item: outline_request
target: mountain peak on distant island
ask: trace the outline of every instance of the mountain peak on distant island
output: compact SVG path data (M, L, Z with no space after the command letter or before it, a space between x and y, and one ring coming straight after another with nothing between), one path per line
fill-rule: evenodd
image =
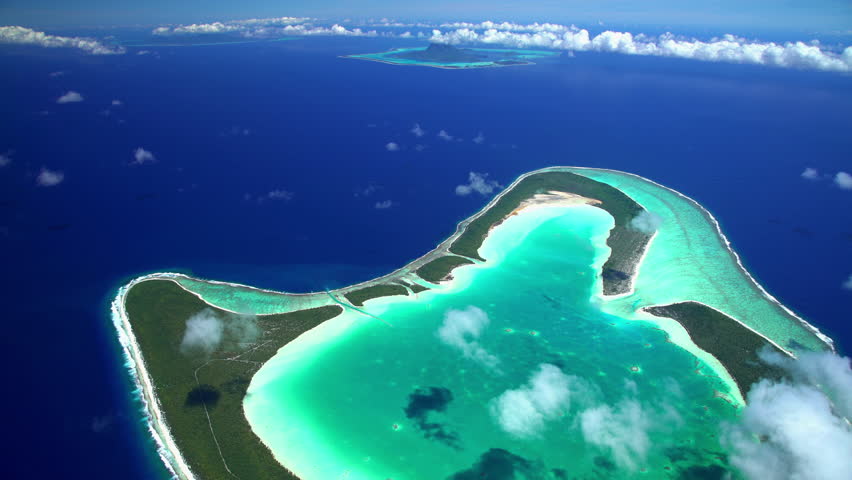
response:
M462 50L454 46L448 44L438 43L430 43L426 51L428 52L432 52L436 53L441 52L458 52Z

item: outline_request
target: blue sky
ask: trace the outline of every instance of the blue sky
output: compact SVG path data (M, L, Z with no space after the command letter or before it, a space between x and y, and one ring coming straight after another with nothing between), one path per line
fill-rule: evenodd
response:
M381 17L426 20L472 20L545 21L565 23L592 24L602 21L606 24L660 26L670 28L697 26L737 30L749 29L812 32L852 32L852 3L848 0L648 0L642 2L621 0L594 0L468 1L434 0L427 2L403 2L396 0L249 0L238 2L230 0L78 0L3 0L0 10L0 25L42 26L123 25L166 23L179 23L275 16L307 16L333 19Z

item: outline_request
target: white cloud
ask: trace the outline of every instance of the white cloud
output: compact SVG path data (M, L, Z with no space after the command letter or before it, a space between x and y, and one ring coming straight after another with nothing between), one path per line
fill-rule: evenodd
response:
M514 437L527 438L534 437L541 433L547 421L555 419L566 413L570 406L570 399L571 395L570 384L578 379L566 375L556 366L548 364L540 364L538 369L530 378L527 384L517 389L509 390L504 392L490 403L490 412L502 429Z
M486 21L480 23L458 22L448 23L444 23L439 26L443 28L485 30L491 29L508 31L529 32L556 32L556 33L569 31L576 27L557 24L546 23L542 24L536 23L526 25L507 22L499 22Z
M658 37L649 37L641 34L635 35L629 32L606 31L592 37L588 30L570 26L543 25L519 26L514 24L498 27L485 23L479 24L455 24L452 31L433 30L430 41L451 44L485 44L500 45L518 48L541 48L574 51L610 52L626 54L686 58L698 60L756 64L769 66L844 72L852 71L852 47L848 47L840 54L821 49L819 45L800 42L777 43L751 41L731 35L726 35L706 41L678 37L668 32Z
M585 410L580 415L581 431L586 442L610 452L617 465L628 470L635 470L644 460L650 447L648 432L651 426L651 421L639 402L632 399L625 399L614 406L602 405Z
M119 100L115 99L117 100L112 100L111 105L111 106L115 107L124 105L123 104L123 102Z
M134 158L131 164L136 165L142 165L148 163L152 163L156 161L155 156L150 152L139 146L134 152L133 156Z
M377 209L381 210L388 209L394 206L396 204L392 201L390 200L386 200L384 201L380 201L375 203L375 209Z
M271 199L289 201L294 197L294 193L283 189L277 189L267 193L267 198Z
M180 351L186 354L199 352L208 355L215 351L221 343L224 331L224 324L210 309L206 309L188 318L186 322L186 329L180 345Z
M400 148L398 144L394 142L390 142L385 145L386 150L391 151L391 152L398 151Z
M819 174L818 170L814 168L808 167L801 173L801 177L808 180L815 180L819 179Z
M852 290L852 275L849 276L849 277L842 285L843 288L848 290Z
M229 316L224 323L224 329L226 334L226 338L230 341L239 344L253 343L261 336L261 331L257 324L257 319L255 315L243 314L237 315Z
M268 19L252 19L235 21L158 27L151 32L158 36L220 34L233 34L249 38L271 38L283 36L344 36L375 37L379 35L375 30L365 31L358 28L348 29L338 24L327 26L314 26L311 19L295 17L281 17Z
M466 196L473 192L476 192L482 195L491 194L495 189L501 186L494 180L488 180L488 174L484 173L470 172L467 184L458 185L455 190L455 193L460 196Z
M667 401L682 401L682 391L677 382L670 378L663 381L663 389L667 400L650 405L644 404L638 400L638 385L629 379L624 382L625 397L614 405L602 404L587 408L579 414L578 421L582 435L587 444L593 445L609 454L621 469L634 471L645 464L648 452L651 447L650 432L658 432L658 441L664 441L670 432L683 426L683 421L679 413Z
M490 353L481 346L478 341L484 330L489 324L490 320L484 311L474 306L469 306L462 310L451 309L446 312L443 323L437 333L440 340L444 343L460 351L464 356L477 362L488 368L495 368L499 362L498 358Z
M664 221L660 215L644 210L630 221L630 227L635 230L648 234L652 234L657 231Z
M728 426L722 438L723 444L730 452L730 462L750 480L773 478L795 480L818 478L824 480L845 480L852 469L852 432L848 421L852 412L852 372L849 365L849 359L826 352L821 353L805 352L796 360L772 353L762 352L761 357L768 362L786 369L792 377L792 381L775 382L765 379L752 386L747 396L747 402L738 423Z
M49 169L43 167L36 178L36 182L38 186L50 187L58 185L64 181L64 173L60 171L49 170Z
M846 172L841 171L836 174L834 178L834 181L837 186L843 189L852 189L852 175Z
M355 190L354 195L356 197L367 197L371 195L377 191L379 187L375 185L371 184L364 188L359 188Z
M472 139L472 141L476 144L480 144L484 143L485 139L485 138L482 132L479 132L477 136Z
M83 96L79 93L75 91L69 91L57 99L55 103L62 104L80 102L84 100Z
M758 353L760 357L766 363L780 367L791 374L795 382L817 386L826 391L833 400L840 414L852 420L852 372L848 358L828 353L802 352L797 361L785 355L765 350Z
M422 137L426 134L425 130L420 127L419 123L416 123L412 129L409 131L413 134L418 137Z
M454 137L450 135L444 130L442 128L437 135L440 138L446 141L452 141Z
M94 39L78 37L68 37L49 35L42 32L19 26L4 26L0 28L0 43L27 45L32 45L44 47L55 48L63 47L68 48L76 48L82 50L87 53L96 55L119 54L126 53L123 47L105 45Z
M11 156L10 154L0 154L0 167L4 167L9 165L12 161Z
M218 349L223 341L239 344L254 343L260 336L261 332L254 315L229 315L223 319L210 309L206 309L191 316L186 322L186 329L180 345L180 351L188 355L201 353L205 355L209 355Z
M49 77L55 78L58 77L63 76L67 73L64 71L56 71L49 73Z

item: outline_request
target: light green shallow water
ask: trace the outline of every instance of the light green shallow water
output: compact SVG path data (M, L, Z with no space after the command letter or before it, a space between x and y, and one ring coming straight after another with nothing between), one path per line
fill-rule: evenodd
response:
M789 312L768 298L737 264L736 260L729 252L711 220L694 202L670 190L633 175L610 171L578 169L571 171L614 186L663 219L663 223L656 236L641 267L635 286L635 293L607 305L607 311L628 318L640 318L644 315L632 313L638 308L650 305L663 305L686 300L700 301L733 317L787 349L801 346L813 350L823 350L828 346Z
M544 208L508 219L490 235L480 252L488 261L486 265L457 268L453 286L419 294L418 298L388 298L367 302L366 309L392 324L393 328L353 311L323 324L285 347L254 376L243 406L251 426L281 462L305 480L354 479L446 479L674 478L693 465L713 466L718 463L717 423L734 415L736 409L715 394L732 395L725 381L705 373L711 370L686 351L666 341L666 336L651 323L625 320L602 312L591 299L601 290L596 273L609 254L605 241L613 219L600 209L586 206ZM494 400L509 389L519 389L542 364L554 365L570 378L571 403L562 406L528 437L518 438L502 430L491 410ZM442 342L436 335L448 310L479 306L491 318L477 342L486 351L500 360L493 368ZM411 393L428 386L446 389L453 395L445 410L425 414L423 423L405 415ZM582 412L607 412L613 415L583 436ZM594 445L593 439L618 438L636 444L625 452ZM480 471L468 471L492 448L492 454ZM501 477L511 465L527 474ZM519 425L533 425L528 416ZM442 432L444 439L427 436Z
M496 66L501 66L492 61L446 63L425 61L400 58L392 55L414 51L421 51L426 49L422 47L398 49L391 51L371 54L351 55L350 58L373 60L377 60L400 65L416 65L438 67L471 68L476 68ZM535 50L507 49L478 49L474 48L469 50L486 53L500 53L515 54L510 59L528 60L559 55L559 52Z
M260 315L282 313L334 304L333 300L325 294L307 294L303 295L282 293L258 289L246 286L240 286L224 283L217 283L199 280L187 277L178 277L174 279L186 289L201 296L202 299L217 307L237 312L245 312Z

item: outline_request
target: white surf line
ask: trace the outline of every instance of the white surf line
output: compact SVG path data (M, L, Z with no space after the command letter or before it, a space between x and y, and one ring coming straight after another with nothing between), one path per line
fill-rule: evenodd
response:
M447 238L430 251L416 258L400 268L379 277L337 289L331 290L331 292L342 295L352 291L382 283L391 282L412 275L425 282L432 288L437 285L422 279L416 273L416 269L435 259L445 256L455 256L467 259L475 264L483 264L482 260L451 252L450 248L455 241L466 232L468 225L483 215L500 201L502 197L509 193L522 181L530 176L549 171L549 169L541 169L532 172L528 172L518 177L508 186L498 194L493 197L487 204L474 214L458 223L454 232ZM326 291L321 291L302 293L293 293L260 288L238 283L204 279L177 273L163 273L164 276L180 277L209 284L222 285L278 295L297 297L306 297L320 295L325 295ZM201 299L211 306L236 313L240 313L214 304L177 282L183 288ZM576 167L550 167L560 169L567 169ZM267 315L286 313L282 311L268 314ZM483 243L488 236L487 232L483 237ZM150 274L155 276L160 274Z
M770 294L746 269L739 256L733 249L729 240L724 234L718 221L710 212L699 203L690 197L678 191L641 176L631 173L608 169L599 169L583 167L571 167L569 168L606 171L635 177L676 194L683 198L695 206L705 215L711 220L718 234L725 244L728 252L735 260L740 270L765 297L795 319L812 333L826 344L833 352L835 351L834 342L831 338L822 333L819 329L808 322L784 305L775 297Z
M184 480L195 480L196 478L177 446L166 421L150 375L147 370L140 348L131 327L125 306L127 292L134 286L142 282L155 280L170 281L199 299L208 306L236 314L245 314L211 304L200 295L187 289L177 281L176 277L192 278L183 274L167 272L148 274L134 279L120 288L118 294L111 304L113 323L118 333L119 341L127 361L127 367L140 394L139 399L142 403L147 427L157 446L158 456L175 479ZM230 470L222 454L205 405L205 411L210 429L223 463L230 474L237 478ZM256 314L260 316L277 314ZM198 385L197 374L195 378Z
M279 312L269 313L241 312L230 309L213 303L209 300L204 298L202 294L194 291L185 286L177 280L178 277L200 282L222 284L237 287L253 288L253 287L209 280L201 280L184 274L178 273L163 272L150 274L145 276L146 278L139 277L137 280L144 281L158 280L163 281L170 281L186 292L194 296L210 307L238 315L273 316L320 307L333 305L330 302L325 305L317 305L316 307L298 308L291 310L283 310ZM274 293L288 296L293 295L320 295L315 293L305 294L295 294L276 292L269 290L263 290L266 292Z
M141 352L132 333L124 306L124 296L130 287L141 281L156 279L167 279L173 281L183 289L199 298L207 305L237 314L241 313L218 306L180 284L174 277L181 277L202 282L289 296L302 296L319 295L325 292L291 293L253 287L243 284L198 278L176 273L153 273L133 280L121 290L113 305L114 320L121 340L122 330L116 320L116 311L122 312L121 324L126 327L130 345L136 350L125 348L125 354L137 367L130 369L139 387L150 396L148 401L142 397L148 419L149 428L158 446L158 453L166 465L178 478L190 480L195 479L178 450L164 420L158 401L154 395L151 380L141 360ZM343 293L414 274L420 280L413 269L419 261L422 265L433 259L446 255L466 257L450 252L448 247L465 232L468 225L486 213L505 195L510 192L522 181L530 176L547 172L571 172L571 169L608 172L632 176L673 192L696 205L715 225L717 232L726 244L728 251L736 261L740 269L765 296L809 329L834 351L833 341L816 328L787 308L765 290L747 271L722 231L718 221L700 204L682 193L635 174L611 169L573 166L555 166L528 172L519 176L475 214L458 223L455 232L432 250L410 262L403 267L383 276L336 290L335 293ZM650 241L637 268L636 276L651 245ZM732 316L725 314L750 330L755 330ZM631 290L635 290L635 278L631 284ZM263 315L272 315L287 312L277 312ZM423 284L435 285L423 280ZM174 466L169 456L174 458ZM484 242L488 234L483 237ZM778 345L767 338L774 345Z
M203 280L180 273L160 272L137 277L120 289L119 294L113 302L113 311L121 313L121 325L115 322L120 336L126 335L134 349L124 351L135 368L130 368L134 379L148 398L142 398L150 431L158 446L158 452L163 462L176 478L183 480L196 480L177 447L169 430L153 387L153 382L145 368L141 353L131 328L124 304L127 291L136 284L150 280L169 280L211 307L237 314L241 313L214 304L195 292L182 285L177 279L182 278L213 284L247 289L286 296L305 296L325 294L327 292L315 292L296 294L258 288L236 283L213 280ZM493 198L477 213L457 224L456 231L432 250L399 269L378 278L332 291L339 294L395 279L412 275L433 288L439 286L426 281L417 275L412 266L423 265L436 258L447 255L457 256L468 259L477 265L483 262L448 251L453 242L465 232L468 225L489 210L521 181L531 175L542 172L536 171L521 175L505 189ZM277 312L263 315L273 315L288 312ZM482 237L484 242L488 234Z
M163 415L159 400L156 395L152 380L147 370L137 341L131 327L125 307L126 293L137 283L156 277L157 274L150 274L133 280L125 286L119 288L118 294L112 303L111 307L113 323L118 333L120 343L127 361L127 366L140 393L139 398L142 402L146 417L145 421L149 431L157 446L157 453L163 463L176 480L195 480L196 478L186 462L176 444Z

